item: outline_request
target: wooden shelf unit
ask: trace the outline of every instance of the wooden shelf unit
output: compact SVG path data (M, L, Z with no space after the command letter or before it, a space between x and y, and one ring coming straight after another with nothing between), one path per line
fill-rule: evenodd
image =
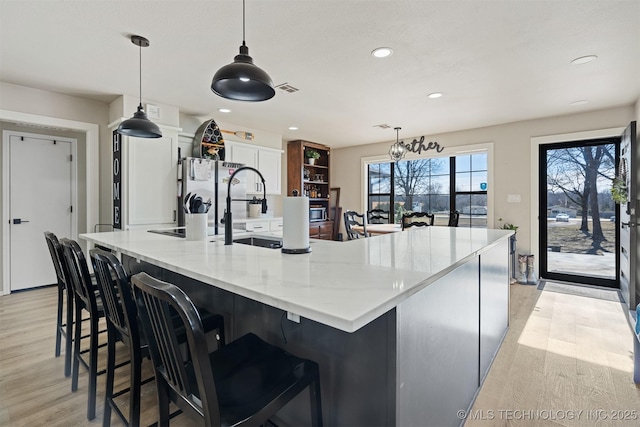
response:
M325 207L328 216L329 212L330 172L330 147L317 143L301 140L295 140L288 143L287 152L287 196L293 196L293 190L298 190L299 195L306 195L310 198L310 205ZM310 237L332 240L333 221L327 220L325 221L315 221L310 223ZM306 150L315 150L320 154L320 158L316 160L314 165L308 164L305 154ZM305 178L305 168L309 173L308 178ZM318 180L316 175L321 175ZM306 194L307 189L310 194Z

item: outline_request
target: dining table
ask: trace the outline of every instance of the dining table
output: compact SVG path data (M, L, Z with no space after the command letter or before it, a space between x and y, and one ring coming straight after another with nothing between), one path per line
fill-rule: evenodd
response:
M366 228L369 235L380 235L394 233L402 231L401 224L367 224ZM353 229L362 232L364 228L361 226L352 226Z

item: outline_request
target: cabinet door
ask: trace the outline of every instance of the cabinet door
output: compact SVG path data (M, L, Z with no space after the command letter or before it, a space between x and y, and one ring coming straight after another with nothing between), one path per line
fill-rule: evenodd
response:
M128 225L167 224L174 224L176 220L177 198L177 135L165 131L165 136L158 139L149 139L132 137L128 137L128 180L128 210L126 218Z
M281 154L279 151L263 150L258 150L258 169L264 176L267 194L274 195L281 195Z
M240 163L260 170L258 167L258 150L254 146L243 144L232 144L230 147L231 161L235 163ZM246 191L248 194L261 192L257 184L261 182L258 176L252 172L242 171L245 173Z

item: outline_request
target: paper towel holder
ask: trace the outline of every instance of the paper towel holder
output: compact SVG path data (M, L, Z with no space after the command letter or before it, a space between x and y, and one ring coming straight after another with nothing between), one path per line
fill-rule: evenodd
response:
M299 249L291 249L283 247L281 248L281 252L287 254L302 254L309 253L312 251L310 245L308 247ZM292 189L292 196L294 197L298 197L299 193L298 189L294 189L293 191ZM284 238L283 240L283 245L284 243Z

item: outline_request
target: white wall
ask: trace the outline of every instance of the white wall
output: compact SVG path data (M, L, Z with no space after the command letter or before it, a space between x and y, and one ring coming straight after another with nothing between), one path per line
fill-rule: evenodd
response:
M106 135L109 142L107 128L108 104L0 82L0 120L4 129L23 129L22 123L37 124L45 124L48 128L37 128L29 127L25 130L32 133L40 133L76 137L78 141L78 232L92 231L93 224L98 222L98 182L99 178L98 145ZM0 263L4 254L0 253ZM3 269L0 265L0 276Z
M532 137L627 126L630 121L638 118L638 102L635 107L632 105L578 114L524 121L488 127L434 135L425 135L425 141L436 141L442 146L451 148L478 144L493 143L494 161L493 187L488 190L493 191L494 209L490 223L502 217L505 222L514 223L520 227L517 234L519 253L531 250L531 163L530 146ZM396 140L392 138L388 142L332 150L331 187L341 187L341 207L361 211L364 203L363 188L363 178L361 172L361 158L387 154L390 144ZM520 194L521 203L507 203L507 194ZM408 142L421 135L401 135L401 139Z

